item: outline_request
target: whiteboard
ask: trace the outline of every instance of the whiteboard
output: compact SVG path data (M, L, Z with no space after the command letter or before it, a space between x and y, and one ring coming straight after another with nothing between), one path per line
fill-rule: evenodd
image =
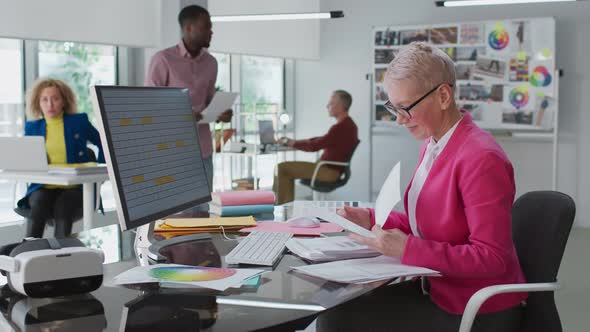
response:
M383 78L389 62L393 60L400 48L414 41L426 41L443 50L456 62L457 85L455 89L458 106L471 114L475 122L482 128L493 130L531 130L552 131L555 127L558 102L555 56L555 21L553 17L489 21L478 21L429 25L397 26L374 27L372 32L373 56L373 126L396 126L394 116L388 113L383 106L387 99Z

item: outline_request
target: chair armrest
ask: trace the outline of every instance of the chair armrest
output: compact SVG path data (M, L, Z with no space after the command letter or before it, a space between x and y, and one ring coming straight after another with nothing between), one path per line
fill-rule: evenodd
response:
M560 289L561 285L556 282L551 283L538 283L516 284L495 285L486 287L473 294L467 304L463 314L459 330L459 332L468 332L470 331L476 316L482 304L491 297L498 294L521 292L534 292L555 291Z
M326 161L325 161L322 160L317 163L313 173L310 185L313 188L315 185L316 178L320 168L325 165L344 166L344 167L349 166L349 163L347 162Z

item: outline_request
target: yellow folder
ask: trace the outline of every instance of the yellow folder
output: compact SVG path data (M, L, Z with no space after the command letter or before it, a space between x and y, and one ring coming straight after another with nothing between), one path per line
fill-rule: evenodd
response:
M206 231L219 231L221 226L223 226L225 230L238 230L245 227L255 226L257 221L251 216L247 216L245 217L224 217L202 218L174 218L164 219L162 222L156 223L155 231L159 232Z

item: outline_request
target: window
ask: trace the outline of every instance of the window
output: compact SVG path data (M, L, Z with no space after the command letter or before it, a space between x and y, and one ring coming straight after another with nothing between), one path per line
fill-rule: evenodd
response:
M246 133L256 133L258 128L257 121L263 119L272 119L275 123L275 128L277 128L277 120L284 107L284 59L252 56L241 56L241 71L240 75L241 81L241 102L243 105L242 113L243 129Z
M93 109L90 94L90 86L99 84L110 85L116 85L116 47L112 46L94 45L69 42L61 42L39 41L38 46L38 77L48 77L60 79L68 83L74 91L78 99L78 104L79 112L87 113L92 122L94 122Z
M78 101L78 111L88 114L91 123L96 123L90 93L90 85L117 85L117 49L113 46L97 45L68 42L39 41L37 57L38 71L38 77L49 77L63 80L73 89ZM105 183L101 188L101 195L105 209L115 209L111 183Z
M23 93L23 46L20 40L0 38L0 74L0 137L8 137L22 135L24 116L23 102L24 98ZM0 221L9 221L18 220L21 218L13 213L12 209L14 202L15 182L11 181L4 181L0 180Z
M227 92L231 91L231 75L230 77L231 71L231 57L229 54L217 53L211 53L216 59L218 63L218 72L216 82L216 89L222 91L227 91Z
M90 120L94 122L93 110L89 86L97 84L104 84L113 85L117 84L117 48L113 46L95 45L69 42L27 41L0 38L0 96L0 137L23 135L24 131L25 113L24 109L25 79L28 86L32 85L33 81L39 77L50 77L64 80L72 87L78 99L79 111L89 114ZM18 188L14 182L0 181L0 222L9 222L23 219L11 211L15 205L15 199L24 194L24 183L19 183ZM102 191L105 208L109 205L111 193L110 186L105 185Z

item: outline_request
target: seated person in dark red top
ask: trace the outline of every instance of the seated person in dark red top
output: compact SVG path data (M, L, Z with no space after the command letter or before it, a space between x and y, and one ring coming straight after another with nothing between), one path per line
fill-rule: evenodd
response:
M347 112L352 104L352 96L344 90L335 90L332 95L327 106L329 116L334 117L337 121L324 136L301 140L295 140L286 138L280 139L284 144L299 150L311 152L324 150L320 160L330 161L345 162L349 160L358 141L358 133L357 126ZM294 180L299 179L311 179L317 163L307 162L290 161L279 163L278 168L278 174L274 182L274 190L277 195L277 204L282 204L294 200ZM337 166L325 165L321 167L316 177L316 181L331 182L337 181L343 168Z

